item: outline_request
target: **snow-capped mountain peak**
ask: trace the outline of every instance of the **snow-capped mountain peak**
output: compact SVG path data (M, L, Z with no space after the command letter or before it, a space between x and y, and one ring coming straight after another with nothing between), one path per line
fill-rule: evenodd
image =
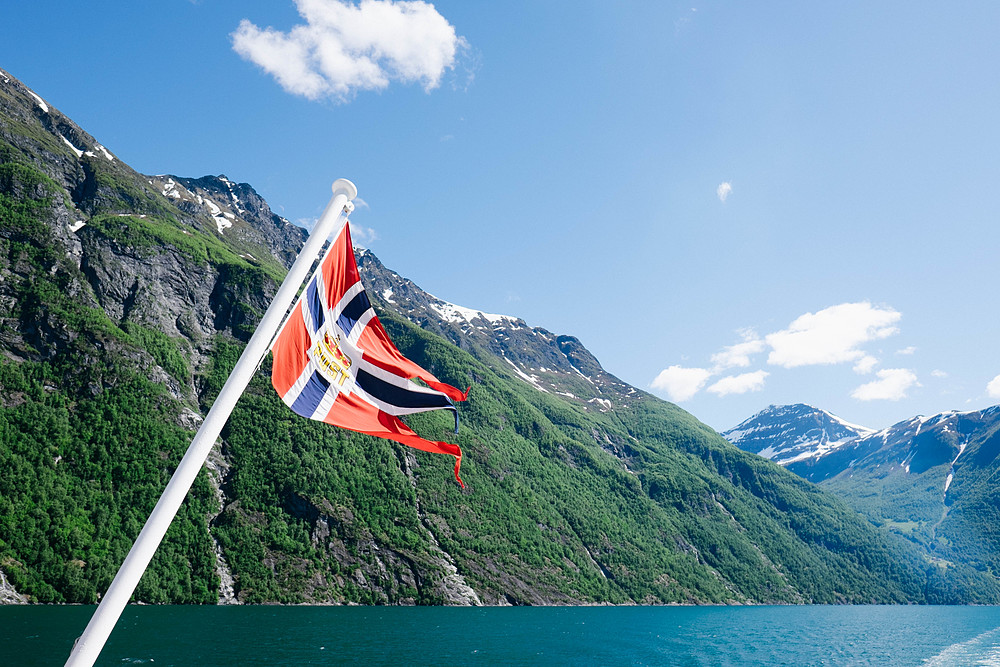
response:
M786 466L799 461L821 458L856 438L872 434L874 430L848 422L824 410L803 404L777 406L772 405L733 428L722 433L725 438L743 450L753 452Z

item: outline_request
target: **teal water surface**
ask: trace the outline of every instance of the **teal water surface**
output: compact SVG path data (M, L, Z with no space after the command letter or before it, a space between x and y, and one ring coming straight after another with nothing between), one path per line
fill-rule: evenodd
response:
M131 606L126 609L97 664L101 665L202 666L371 664L376 665L790 665L1000 665L1000 607L860 606L710 607L541 607L491 608L419 607L251 607ZM83 606L0 606L0 666L62 665L95 608Z

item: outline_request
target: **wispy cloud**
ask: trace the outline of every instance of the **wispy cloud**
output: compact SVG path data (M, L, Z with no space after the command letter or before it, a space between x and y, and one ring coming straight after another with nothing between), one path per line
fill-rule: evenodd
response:
M366 247L373 242L379 239L377 232L372 228L359 225L351 221L350 223L351 237L354 244L360 247Z
M794 320L786 329L767 335L764 340L772 347L767 363L788 368L810 365L822 365L861 361L867 355L858 346L871 341L885 338L899 332L894 325L901 317L900 313L890 308L879 308L865 301L832 306L814 313L807 313Z
M419 1L364 0L358 5L340 0L294 0L305 23L285 32L269 27L262 29L247 19L242 20L237 29L231 36L234 50L245 59L256 64L273 76L287 92L314 100L327 98L342 102L347 101L359 90L383 90L393 81L405 83L420 82L427 92L438 87L446 70L454 69L457 55L468 44L430 3Z
M759 338L753 330L748 329L740 332L744 342L725 347L719 352L712 355L711 360L714 365L714 370L719 371L734 367L748 367L751 363L751 357L762 352L765 348L765 342Z
M700 368L687 368L675 365L660 372L650 385L654 388L665 391L670 399L675 402L682 402L688 400L700 391L711 375L710 371Z
M359 247L365 247L380 238L374 228L359 225L352 221L349 221L353 244ZM318 221L318 218L300 218L294 223L312 232L313 228ZM357 202L357 198L353 201Z
M857 360L852 369L857 373L863 375L870 373L879 362L876 357L866 354Z
M852 392L851 396L856 399L864 401L879 400L899 400L906 397L908 390L915 386L920 386L916 375L909 369L885 369L877 372L878 380L861 385Z
M731 193L733 188L730 182L727 181L720 184L717 188L717 195L720 201L724 203L728 197Z
M721 397L730 394L743 394L752 391L758 391L763 388L765 378L770 374L762 370L733 376L724 377L707 388L708 392L713 393Z

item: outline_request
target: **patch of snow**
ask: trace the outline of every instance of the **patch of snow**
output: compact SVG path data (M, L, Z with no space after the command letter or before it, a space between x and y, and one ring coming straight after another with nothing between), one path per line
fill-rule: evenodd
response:
M948 474L944 487L943 493L947 494L949 488L954 476L954 468L955 464L964 452L968 444L969 437L967 435L960 444L958 453L951 463L951 467Z
M756 454L767 459L772 459L779 453L774 446L769 446ZM735 445L735 441L730 441L734 442Z
M225 229L231 227L233 223L223 215L221 209L213 202L205 198L204 203L209 207L211 216L216 223L219 234L223 234Z
M39 107L46 113L49 113L49 108L42 98L32 91L30 89L28 92L34 97L37 102Z
M746 434L750 433L755 429L748 429L746 430L740 430L730 431L727 436L727 439L730 443L735 444L741 441Z
M556 393L559 395L564 396L571 398L575 398L577 397L573 394L569 392L561 392L557 391Z
M110 161L110 162L114 162L115 160L114 156L101 144L96 144L97 148L102 152L106 159Z
M830 419L848 429L856 431L863 436L872 434L877 432L873 429L852 423L838 417L824 410L819 410Z
M182 196L179 190L179 186L172 178L168 178L167 182L165 183L162 191L162 195L171 198L180 199Z
M230 196L236 205L237 211L242 214L244 212L239 205L240 201L239 199L233 190L233 183L224 177L220 177L220 180L226 184L228 188Z
M60 137L69 148L76 154L78 158L83 156L84 152L72 144L67 138L60 134L59 135Z
M520 377L532 386L545 393L549 393L547 389L543 388L538 382L537 376L532 376L525 373L512 361L504 355L503 356L504 360L512 366L519 377Z
M82 220L78 220L69 226L69 230L74 233L86 225L86 222Z
M607 399L599 398L594 397L586 402L591 403L598 403L602 408L602 412L609 411L613 409L613 405L611 401Z
M384 289L381 295L384 300L389 303L396 303L392 300L393 290L390 288Z
M593 380L584 374L574 365L570 363L571 366L575 372L586 380L591 384L596 386Z
M852 436L845 439L823 443L816 443L814 447L787 459L776 461L780 465L785 466L792 463L812 458L819 459L846 444L855 440Z
M505 321L512 323L516 321L516 318L504 315L493 314L453 304L429 295L436 299L437 303L432 303L430 307L438 313L444 320L455 323L464 321L471 323L477 319L482 318L488 321L495 326Z

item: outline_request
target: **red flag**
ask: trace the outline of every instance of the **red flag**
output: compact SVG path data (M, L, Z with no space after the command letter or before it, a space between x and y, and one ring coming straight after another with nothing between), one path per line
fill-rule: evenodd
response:
M289 318L271 348L273 355L272 384L285 403L297 414L354 431L392 440L422 450L455 456L455 479L465 488L459 475L462 453L458 445L423 439L398 418L402 415L438 409L450 409L457 414L453 401L466 401L467 393L439 381L430 373L401 354L391 341L372 308L360 278L352 248L349 225L345 224L296 303ZM411 379L416 377L427 386L419 385Z

